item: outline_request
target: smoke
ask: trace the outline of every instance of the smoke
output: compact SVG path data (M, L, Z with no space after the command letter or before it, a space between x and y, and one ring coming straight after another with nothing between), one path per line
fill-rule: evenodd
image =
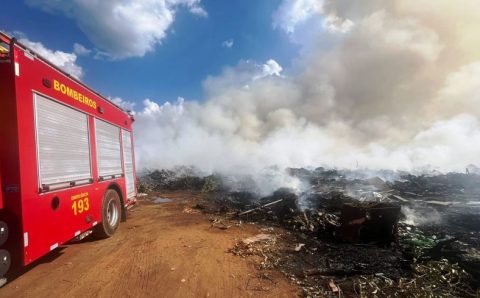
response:
M241 61L235 66L225 68L219 75L207 77L203 83L206 100L199 102L181 99L160 105L148 99L143 102L144 106L136 111L136 154L140 168L170 168L177 165L192 165L207 171L229 174L260 174L268 168L275 168L315 166L402 170L411 171L428 168L443 171L464 171L468 164L480 164L480 41L475 33L480 32L480 2L476 0L447 1L408 0L386 1L303 1L302 5L315 5L311 10L301 6L301 18L281 15L293 11L287 9L290 1L285 1L274 15L274 25L285 30L302 48L292 67L285 71L273 58L261 65L253 61ZM284 182L280 180L270 187L275 187ZM302 30L307 24L314 30Z
M438 211L432 208L428 209L410 208L406 206L402 206L401 210L404 217L403 222L409 225L420 225L418 226L427 225L437 225L443 222L444 218Z

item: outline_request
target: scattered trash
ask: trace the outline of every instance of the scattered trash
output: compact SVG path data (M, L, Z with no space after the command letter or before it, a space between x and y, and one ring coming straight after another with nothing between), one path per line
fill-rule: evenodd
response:
M304 243L300 243L296 245L294 249L294 251L299 252L305 245Z
M201 212L199 210L195 210L189 207L185 207L182 212L184 213L191 214L197 214Z
M283 199L279 199L281 200L276 200L276 201L265 204L256 208L251 209L240 213L237 215L240 216L245 215L250 213L254 211L260 210L260 209L274 205L279 203L283 201Z
M274 239L274 237L272 235L268 234L259 234L242 240L242 243L246 245L250 245L250 244L262 241L265 241Z
M237 242L232 248L228 250L230 252L238 256L246 257L252 255L261 255L265 258L264 252L266 252L270 249L272 249L277 240L276 237L270 234L257 234L259 235L252 236ZM263 265L267 265L266 262L267 260L264 259Z
M334 282L333 280L329 280L329 284L328 282L330 288L332 292L337 293L339 292L339 288L337 286Z
M215 218L211 219L211 223L212 221L211 227L215 227L224 230L228 229L232 226L230 225L229 225L225 222L222 220L218 218Z
M480 229L480 175L473 173L464 174L458 173L423 175L417 176L407 173L379 171L377 176L360 171L341 171L318 168L313 170L301 169L288 169L289 174L312 186L303 192L282 188L265 198L247 189L228 190L220 177L214 175L202 178L195 177L191 172L172 173L159 171L150 173L147 180L153 189L172 189L181 188L208 193L208 199L202 200L192 207L183 208L185 213L201 212L212 215L212 226L222 230L244 225L257 224L262 233L236 242L229 252L242 257L256 256L258 270L280 270L294 283L299 285L307 297L380 297L480 297ZM252 278L248 287L260 291L267 291L269 287L259 282L261 277Z
M398 231L398 224L401 206L390 203L356 204L347 203L343 205L340 218L341 224L341 237L345 240L355 243L360 242L367 242L390 243L396 239Z

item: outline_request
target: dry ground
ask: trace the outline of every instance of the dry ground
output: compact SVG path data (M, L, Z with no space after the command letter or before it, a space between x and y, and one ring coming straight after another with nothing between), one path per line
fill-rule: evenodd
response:
M237 240L257 234L258 228L249 224L224 230L212 227L206 216L199 213L191 213L185 208L192 205L196 199L195 195L187 193L166 193L161 196L172 198L174 202L159 204L141 202L129 212L128 222L121 224L115 236L107 240L95 241L87 238L83 242L63 246L31 266L0 290L0 297L252 297L294 297L298 295L298 288L292 285L278 272L268 272L268 278L259 274L252 259L244 259L227 252Z

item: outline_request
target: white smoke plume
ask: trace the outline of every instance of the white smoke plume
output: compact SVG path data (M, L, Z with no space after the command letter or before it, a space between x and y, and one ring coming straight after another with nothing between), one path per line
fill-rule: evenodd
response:
M435 209L431 208L432 209L410 208L406 206L402 206L402 213L404 216L403 222L409 225L437 225L442 223L443 219L442 215Z
M207 100L200 102L179 99L175 102L160 105L151 100L145 100L143 109L136 112L136 152L140 168L167 168L179 165L192 165L204 170L233 174L246 173L257 174L272 166L280 168L289 167L320 166L346 168L360 167L372 169L415 170L426 168L444 171L464 171L468 164L480 165L480 40L476 35L480 31L479 0L439 1L413 0L379 1L302 1L304 5L315 5L310 9L297 6L300 17L278 15L292 11L285 8L293 1L285 1L274 15L274 25L284 30L304 46L292 69L285 70L273 59L263 64L243 60L236 67L226 67L220 75L207 77L203 84ZM319 24L306 40L302 25ZM301 34L303 38L295 38L295 34Z

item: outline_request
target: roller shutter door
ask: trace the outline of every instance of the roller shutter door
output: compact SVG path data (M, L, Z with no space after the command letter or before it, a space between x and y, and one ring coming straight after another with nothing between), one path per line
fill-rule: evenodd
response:
M47 189L66 187L90 182L92 177L90 155L90 146L88 120L87 115L83 113L37 94L34 94L35 105L37 148L38 167L39 183L41 188Z
M133 161L132 146L131 133L125 130L122 130L122 136L123 152L124 164L125 176L126 186L127 198L135 197L135 187L134 174Z
M95 127L96 149L97 153L98 175L103 179L113 178L122 174L121 154L120 137L120 128L101 120L95 119Z

